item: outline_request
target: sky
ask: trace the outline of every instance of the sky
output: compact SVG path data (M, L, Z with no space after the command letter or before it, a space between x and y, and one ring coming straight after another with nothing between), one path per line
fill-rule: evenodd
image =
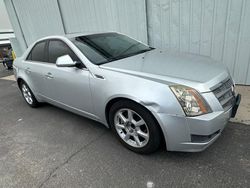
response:
M8 30L12 30L12 27L10 22L8 16L5 5L3 1L4 0L0 0L0 31Z

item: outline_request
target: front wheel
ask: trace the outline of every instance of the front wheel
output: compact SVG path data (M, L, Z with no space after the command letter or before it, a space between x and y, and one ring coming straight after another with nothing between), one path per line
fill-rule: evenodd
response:
M110 110L109 117L110 123L113 131L122 144L129 149L135 152L144 154L151 153L155 151L159 148L161 139L160 129L157 123L150 112L142 106L131 101L119 101L113 105Z
M34 95L28 85L23 81L20 84L20 88L23 96L28 105L32 107L36 107L39 106L39 102L36 99Z

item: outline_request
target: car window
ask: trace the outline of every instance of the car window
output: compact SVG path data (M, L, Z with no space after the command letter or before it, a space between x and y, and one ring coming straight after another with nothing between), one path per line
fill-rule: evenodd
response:
M49 42L48 52L49 54L49 62L52 63L56 63L57 58L64 55L69 55L71 57L73 61L80 61L79 59L73 51L63 42L59 40L52 40L50 41Z
M98 51L84 43L79 41L74 41L74 43L80 50L91 62L95 62L95 64L101 64L101 63L106 61L106 58L101 55Z
M47 60L45 56L45 51L46 41L42 41L44 42L40 42L35 45L29 54L27 60L35 61L46 62Z
M93 63L98 65L106 63L131 56L148 51L154 49L141 43L127 36L116 33L104 33L102 34L97 34L84 36L80 36L73 38L70 39L88 59Z

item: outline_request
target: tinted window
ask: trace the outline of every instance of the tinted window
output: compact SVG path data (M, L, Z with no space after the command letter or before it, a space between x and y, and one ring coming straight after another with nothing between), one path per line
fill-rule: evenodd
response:
M83 36L75 37L77 38L72 39L72 41L82 52L88 59L95 64L100 64L108 62L127 57L141 53L151 50L153 49L127 36L116 33L102 33L104 34L99 34ZM82 43L81 45L79 44Z
M80 61L78 57L75 54L64 42L57 40L51 40L49 43L49 49L48 47L49 55L49 62L52 63L56 63L57 58L64 55L69 55L72 59L74 61Z
M74 43L79 49L90 61L95 63L96 64L101 64L101 63L106 61L106 58L102 55L99 53L98 52L98 51L84 43L79 41L75 41Z
M42 42L40 42L35 45L31 51L27 59L28 60L36 61L45 62L47 61L45 57L45 51L46 41Z

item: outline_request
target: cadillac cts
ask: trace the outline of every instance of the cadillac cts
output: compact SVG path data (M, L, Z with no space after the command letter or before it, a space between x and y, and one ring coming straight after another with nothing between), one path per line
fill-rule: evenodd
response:
M210 145L219 137L230 118L235 116L240 100L240 94L236 95L234 91L234 83L227 69L220 63L214 61L207 57L172 51L168 50L164 51L150 47L125 35L117 33L102 33L98 34L73 36L52 36L39 40L30 46L22 57L16 59L14 63L15 74L18 85L27 104L32 107L37 107L41 103L46 102L100 122L112 129L114 133L124 146L133 151L140 153L150 153L156 151L163 142L169 151L186 151L191 152L202 151Z

